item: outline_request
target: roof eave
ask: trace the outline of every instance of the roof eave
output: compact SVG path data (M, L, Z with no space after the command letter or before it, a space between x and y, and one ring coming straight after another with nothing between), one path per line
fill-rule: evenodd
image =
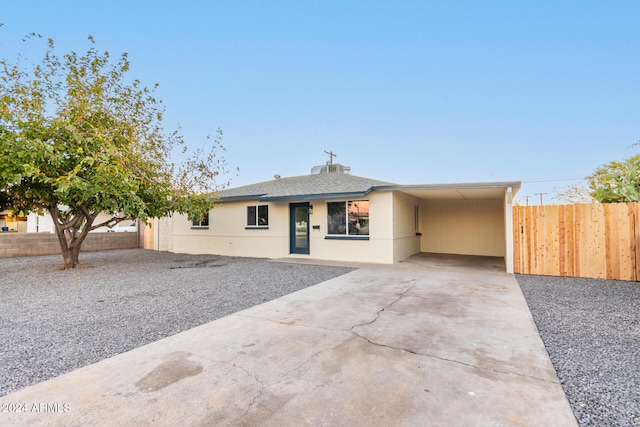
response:
M415 184L405 185L399 184L376 186L372 188L372 191L383 191L406 190L435 190L458 189L477 189L500 188L509 188L518 189L522 186L520 181L507 181L503 182L486 182L464 183L436 184Z
M328 193L306 194L293 195L271 196L266 194L237 196L221 197L217 200L218 203L242 201L258 200L260 202L296 201L324 200L333 199L353 198L358 197L364 197L370 194L374 190L374 186L364 191L354 192L340 192Z
M261 201L295 201L299 200L303 201L316 200L323 200L332 199L347 198L362 197L366 196L372 192L374 188L370 188L363 192L354 192L332 193L306 194L297 195L277 196L271 196L273 197L266 196L259 199Z
M258 200L264 195L262 194L256 194L252 195L230 196L221 196L215 201L219 203L226 202L243 201L254 200Z

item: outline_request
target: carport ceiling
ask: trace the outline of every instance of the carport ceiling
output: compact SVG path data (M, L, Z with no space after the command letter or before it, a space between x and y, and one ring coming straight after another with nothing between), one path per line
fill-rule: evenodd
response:
M419 185L399 185L389 189L398 190L421 199L504 199L506 189L511 187L514 195L520 189L521 182L502 182L500 183L487 183L453 184Z

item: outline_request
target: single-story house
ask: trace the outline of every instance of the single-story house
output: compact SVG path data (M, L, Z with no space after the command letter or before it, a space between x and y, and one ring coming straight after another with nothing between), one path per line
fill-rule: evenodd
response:
M334 164L313 168L310 175L291 177L276 177L272 180L220 191L216 206L203 222L193 223L182 214L156 220L154 228L154 249L173 252L271 258L302 257L310 259L376 263L394 263L420 252L504 257L507 272L513 272L512 198L520 188L521 182L506 182L402 185L351 175L349 167Z
M53 219L47 211L41 213L31 212L26 218L26 226L24 231L31 233L55 233L55 227ZM137 221L133 220L127 220L111 228L105 227L100 227L90 232L103 232L128 231L137 232ZM98 224L109 220L114 215L104 212L100 212L94 221L94 224Z
M7 211L0 211L0 232L9 231L15 232L18 231L24 231L26 228L26 217L16 216Z

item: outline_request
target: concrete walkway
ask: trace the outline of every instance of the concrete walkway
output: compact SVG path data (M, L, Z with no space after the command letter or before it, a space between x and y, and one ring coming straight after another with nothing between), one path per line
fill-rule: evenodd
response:
M514 277L505 273L502 260L488 258L415 256L397 265L369 265L334 279L136 349L0 398L0 425L215 426L219 425L266 426L576 426L576 421Z

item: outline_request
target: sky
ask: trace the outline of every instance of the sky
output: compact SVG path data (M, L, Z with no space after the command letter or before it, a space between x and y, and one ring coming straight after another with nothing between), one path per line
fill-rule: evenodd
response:
M130 75L150 87L159 84L156 94L166 107L164 124L168 131L179 128L191 150L202 147L208 135L222 128L226 163L240 171L229 175L233 187L271 180L277 174L283 177L309 174L312 167L328 162L327 150L337 154L333 161L350 167L353 175L402 184L436 184L474 182L522 181L522 187L516 198L523 204L560 203L553 195L570 185L579 183L606 162L624 160L640 151L634 144L640 140L640 1L510 1L375 1L243 1L138 1L0 0L0 57L12 59L26 48L22 38L31 31L54 39L58 53L87 51L89 34L96 39L96 47L116 57L127 51L131 65Z

